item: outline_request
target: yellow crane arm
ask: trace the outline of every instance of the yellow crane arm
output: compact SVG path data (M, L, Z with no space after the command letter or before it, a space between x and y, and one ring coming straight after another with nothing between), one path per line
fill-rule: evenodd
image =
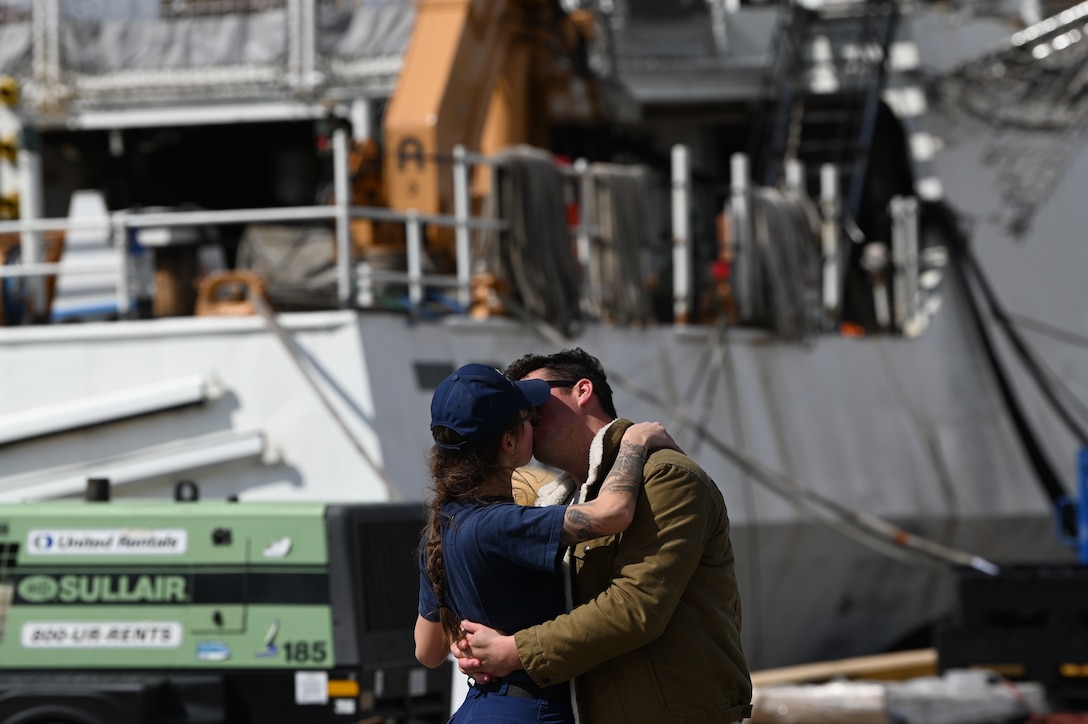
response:
M442 200L450 197L450 174L434 162L436 155L449 153L456 144L463 144L475 150L482 132L493 90L512 40L503 20L509 4L507 0L421 0L418 5L414 30L404 57L399 78L384 117L384 167L388 204L396 210L416 209L424 214L442 210Z

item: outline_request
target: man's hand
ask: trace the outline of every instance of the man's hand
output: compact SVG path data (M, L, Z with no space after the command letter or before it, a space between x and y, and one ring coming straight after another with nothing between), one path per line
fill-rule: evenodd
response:
M507 676L514 671L524 669L517 651L513 636L508 636L486 626L465 620L461 622L462 636L450 645L451 654L458 660L458 666L461 672L485 683L493 679Z
M487 683L491 681L491 677L482 671L480 661L475 658L464 630L462 630L461 637L453 641L450 646L450 653L457 661L459 669L462 673L473 678L480 683Z

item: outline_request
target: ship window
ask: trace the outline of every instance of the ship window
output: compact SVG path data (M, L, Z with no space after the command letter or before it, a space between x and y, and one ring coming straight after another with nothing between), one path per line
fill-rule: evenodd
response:
M422 362L416 361L414 365L415 374L418 388L421 390L434 390L447 376L453 372L455 368L453 364L449 362Z

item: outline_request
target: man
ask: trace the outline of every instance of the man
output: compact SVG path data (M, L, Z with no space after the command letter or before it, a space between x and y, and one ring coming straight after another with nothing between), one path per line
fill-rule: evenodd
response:
M452 647L465 674L503 676L522 667L538 685L549 686L575 677L576 707L582 724L689 722L703 724L737 722L750 715L751 683L740 642L741 611L726 507L719 488L699 466L677 450L660 450L650 455L644 467L644 483L633 522L624 534L582 542L568 550L572 612L507 637L473 622L465 622L466 637ZM632 422L617 418L606 376L598 360L579 348L547 356L528 355L514 362L506 372L511 379L543 379L552 387L534 435L533 454L541 462L564 471L560 478L541 489L539 504L593 499L601 482L615 461L622 433Z

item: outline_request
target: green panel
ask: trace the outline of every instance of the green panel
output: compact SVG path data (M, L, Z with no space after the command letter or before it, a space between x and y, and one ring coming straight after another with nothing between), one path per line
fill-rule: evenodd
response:
M328 668L334 660L327 563L328 556L323 503L176 503L164 501L102 503L66 502L0 506L0 669L196 668L201 669Z
M0 668L89 668L122 668L145 667L210 669L329 668L334 660L330 612L327 606L272 606L248 605L241 627L232 629L225 625L218 633L210 624L214 607L204 606L121 607L117 606L50 606L12 607L0 643Z
M84 564L106 564L120 561L172 565L181 560L188 564L221 563L276 564L288 560L292 563L326 563L327 557L323 504L253 503L207 503L185 504L163 502L53 503L0 506L0 542L19 544L18 559L19 565L77 561Z

